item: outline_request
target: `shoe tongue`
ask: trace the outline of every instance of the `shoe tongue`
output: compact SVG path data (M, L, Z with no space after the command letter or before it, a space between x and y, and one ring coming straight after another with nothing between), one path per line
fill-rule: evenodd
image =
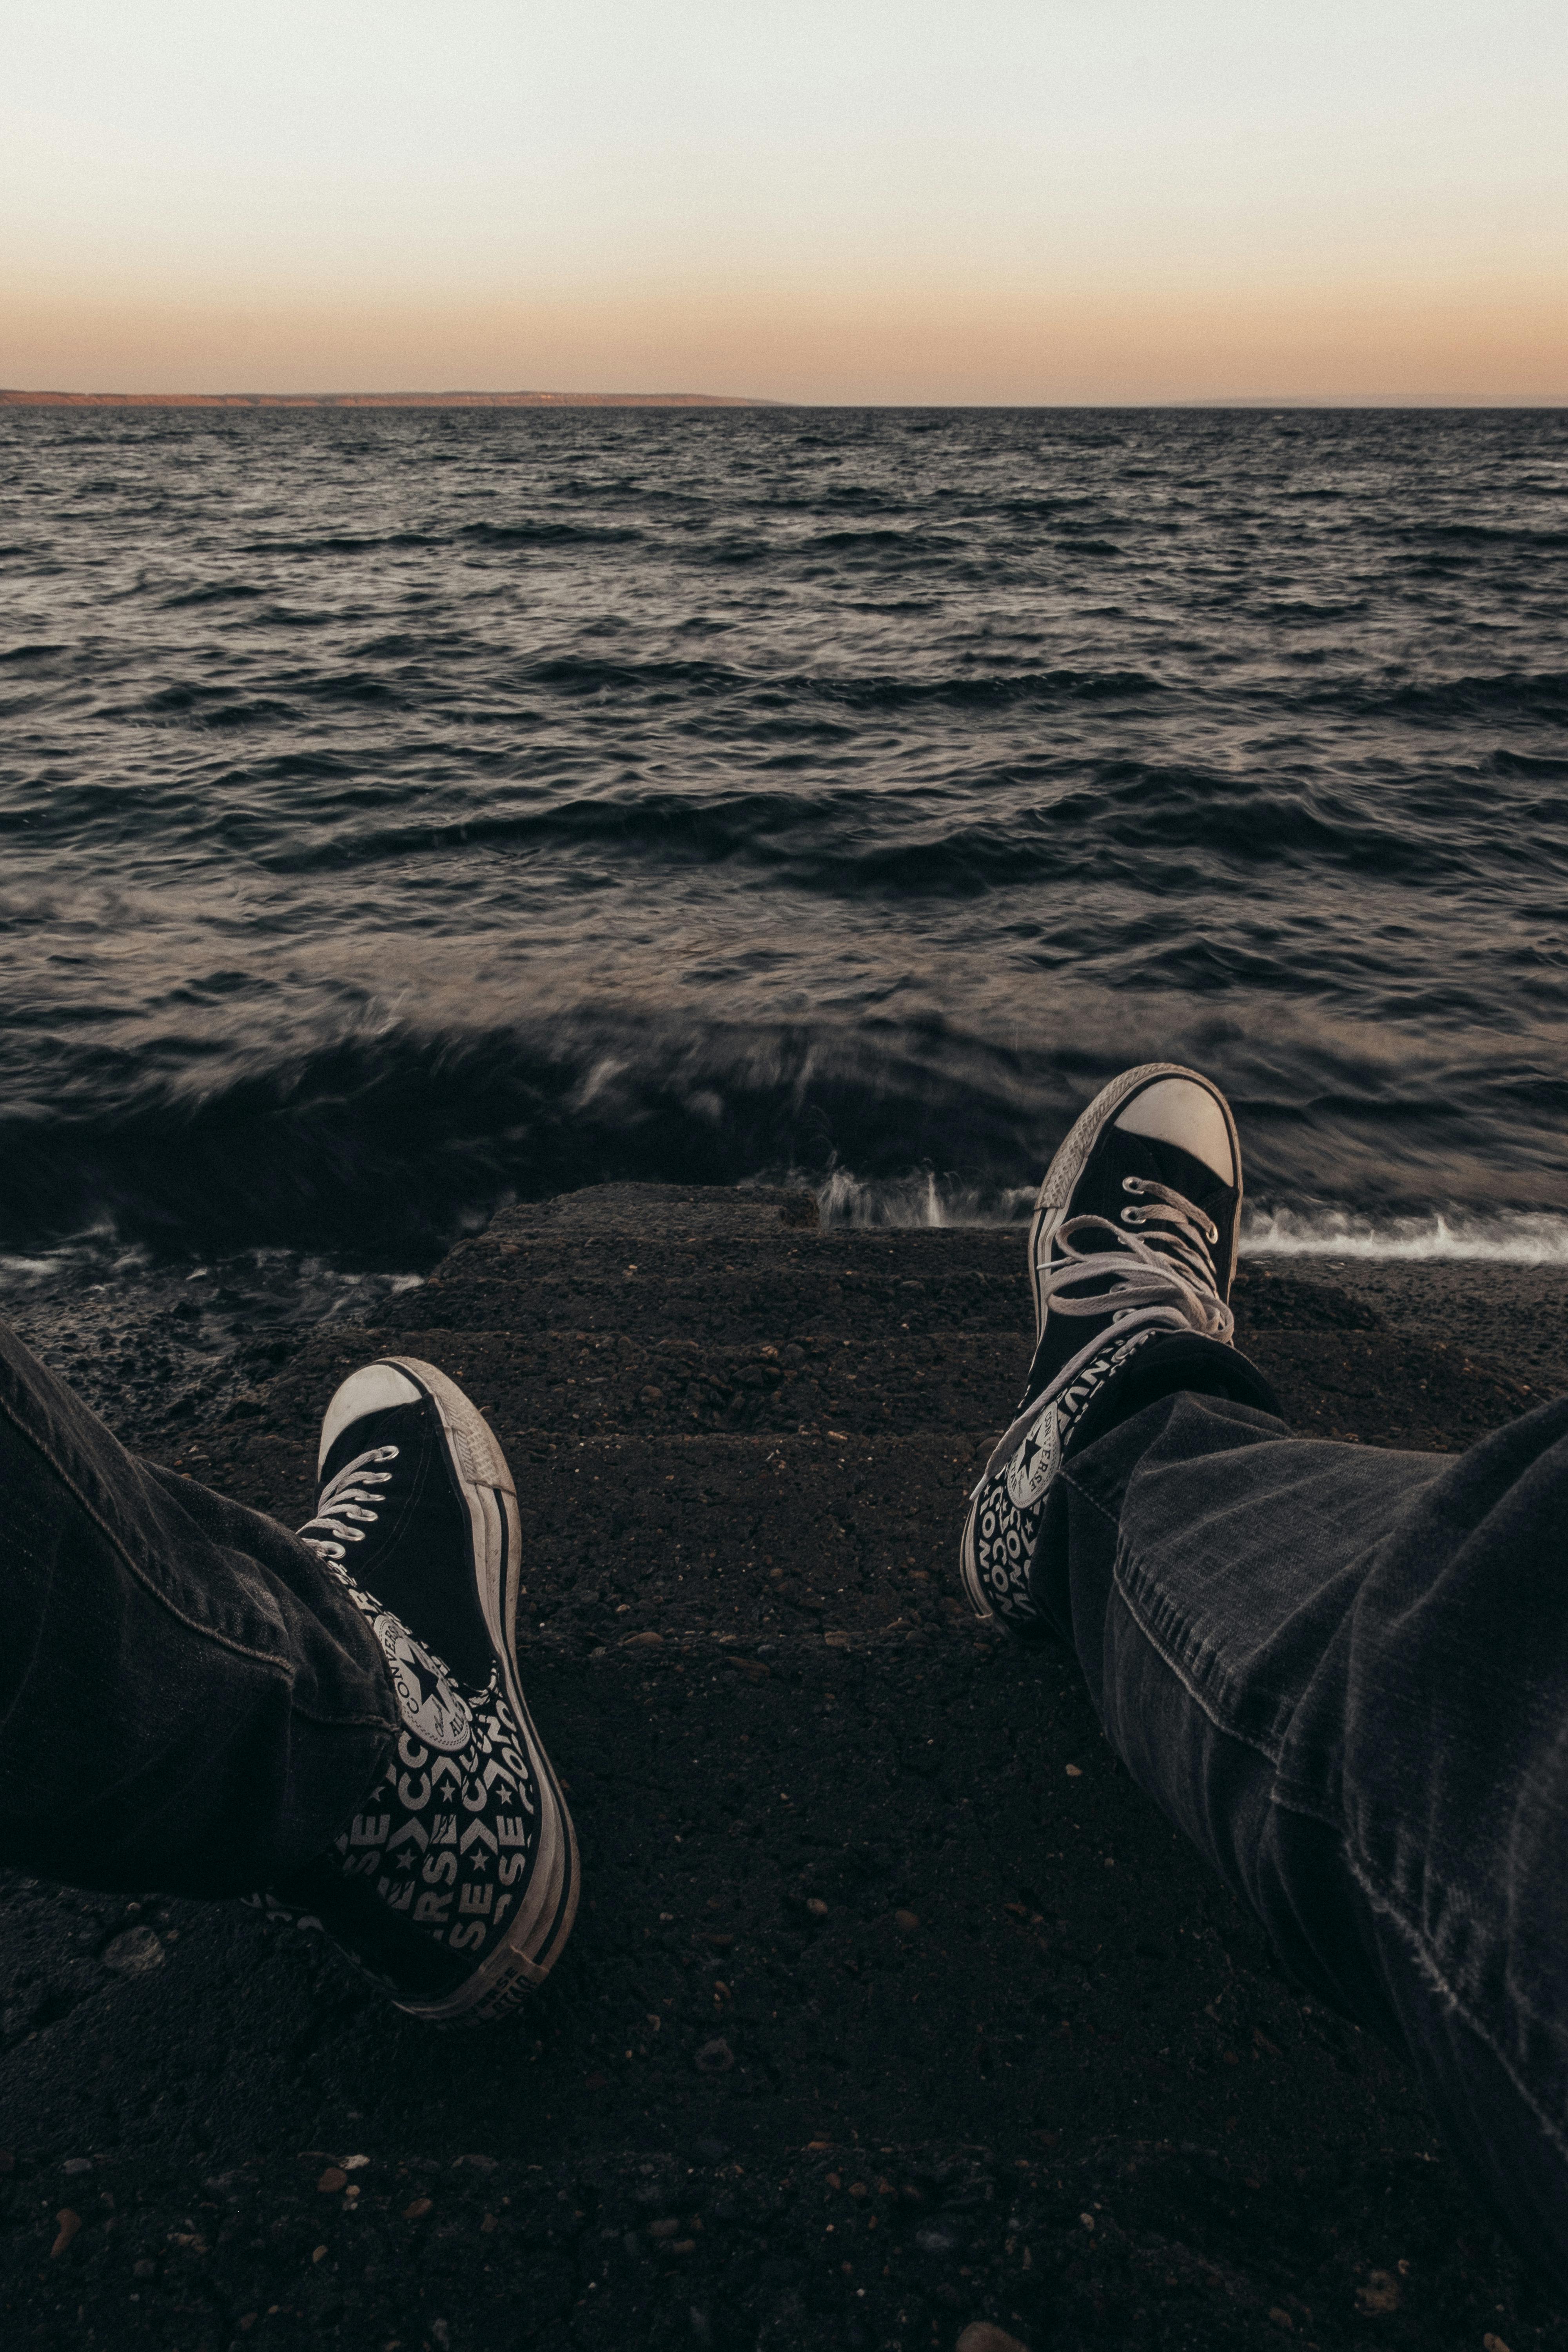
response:
M1147 1222L1130 1229L1157 1256L1166 1256L1184 1264L1186 1252L1195 1248L1222 1283L1228 1266L1229 1234L1236 1203L1235 1191L1203 1160L1165 1139L1137 1138L1146 1166L1120 1169L1116 1181L1119 1193L1121 1173L1133 1173L1163 1185L1189 1203L1200 1220L1205 1218L1218 1231L1219 1240L1211 1244L1205 1235L1151 1213ZM1121 1195L1121 1205L1145 1205L1152 1211L1167 1203L1138 1203L1135 1196ZM1120 1210L1109 1212L1120 1223Z
M1236 1196L1207 1164L1178 1146L1160 1139L1107 1129L1073 1193L1072 1214L1100 1216L1130 1240L1135 1237L1160 1256L1159 1236L1174 1230L1159 1220L1131 1228L1122 1222L1122 1210L1142 1204L1123 1189L1123 1178L1130 1175L1167 1187L1221 1229L1220 1245L1200 1244L1212 1261L1225 1262L1227 1245L1224 1239ZM1068 1315L1051 1311L1032 1363L1027 1387L1032 1393L1044 1388L1092 1336L1097 1326L1091 1317ZM1090 1277L1073 1287L1075 1298L1107 1297L1107 1313L1115 1312L1115 1276ZM1116 1251L1110 1235L1091 1232L1077 1237L1083 1255ZM1058 1239L1052 1244L1052 1264L1061 1265L1069 1255Z
M452 1480L430 1406L422 1401L363 1415L345 1427L333 1441L322 1470L323 1486L362 1454L384 1447L396 1447L398 1459L374 1466L391 1475L387 1485L374 1489L376 1517L344 1563L355 1581L448 1669L460 1691L485 1687L494 1666L494 1654L477 1593L468 1512Z
M1120 1227L1122 1211L1137 1202L1123 1190L1123 1179L1129 1175L1166 1186L1224 1231L1234 1203L1235 1191L1204 1161L1173 1142L1108 1129L1097 1156L1075 1192L1074 1213L1099 1214ZM1164 1226L1159 1219L1137 1230L1142 1239L1152 1243Z

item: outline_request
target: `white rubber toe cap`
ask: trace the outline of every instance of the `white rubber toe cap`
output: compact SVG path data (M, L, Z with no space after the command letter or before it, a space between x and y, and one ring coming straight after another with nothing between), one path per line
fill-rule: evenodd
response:
M1236 1170L1228 1121L1220 1102L1207 1088L1185 1077L1169 1077L1158 1081L1135 1096L1113 1123L1121 1130L1175 1145L1204 1163L1228 1185L1236 1182Z
M364 1366L353 1373L339 1387L329 1403L322 1426L318 1454L318 1475L338 1435L353 1422L365 1415L421 1400L422 1391L395 1365L379 1362Z

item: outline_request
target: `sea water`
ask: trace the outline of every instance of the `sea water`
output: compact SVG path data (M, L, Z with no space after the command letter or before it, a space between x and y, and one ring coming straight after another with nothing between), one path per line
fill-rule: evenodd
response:
M368 1281L416 1271L500 1202L613 1178L808 1182L831 1217L923 1222L1017 1215L1056 1140L1095 1087L1129 1061L1174 1058L1213 1073L1235 1103L1247 1160L1249 1244L1310 1253L1568 1255L1568 416L1555 413L775 410L731 412L6 412L0 426L0 1305L46 1286L170 1281L221 1263L323 1312Z

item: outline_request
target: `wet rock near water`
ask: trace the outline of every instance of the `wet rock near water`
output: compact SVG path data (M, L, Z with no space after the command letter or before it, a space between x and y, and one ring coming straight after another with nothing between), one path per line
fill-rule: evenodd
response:
M338 1323L362 1323L390 1299L416 1286L413 1274L343 1271L297 1252L260 1249L206 1265L159 1260L143 1250L121 1247L107 1236L90 1235L42 1259L0 1261L0 1315L129 1445L162 1451L212 1423L261 1418L268 1382L310 1337Z

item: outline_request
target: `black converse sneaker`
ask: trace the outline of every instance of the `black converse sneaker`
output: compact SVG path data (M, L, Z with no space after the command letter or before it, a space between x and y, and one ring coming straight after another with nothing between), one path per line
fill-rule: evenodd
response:
M439 2022L489 2021L510 2011L546 1974L563 1948L576 1911L579 1872L574 1833L558 1782L533 1728L521 1688L514 1625L520 1575L520 1532L515 1490L500 1446L484 1419L450 1379L417 1359L393 1358L361 1368L332 1396L321 1433L318 1513L300 1534L362 1610L384 1652L402 1721L384 1772L329 1853L292 1883L259 1898L268 1909L323 1930L408 2013Z
M1045 1174L1030 1228L1028 1259L1037 1344L1018 1413L997 1444L973 1493L960 1551L963 1588L975 1613L1029 1639L1046 1629L1030 1581L1050 1486L1106 1384L1151 1340L1173 1331L1228 1343L1235 1323L1227 1300L1234 1275L1242 1186L1239 1148L1230 1108L1211 1082L1177 1066L1151 1064L1126 1072L1107 1086L1079 1118Z

